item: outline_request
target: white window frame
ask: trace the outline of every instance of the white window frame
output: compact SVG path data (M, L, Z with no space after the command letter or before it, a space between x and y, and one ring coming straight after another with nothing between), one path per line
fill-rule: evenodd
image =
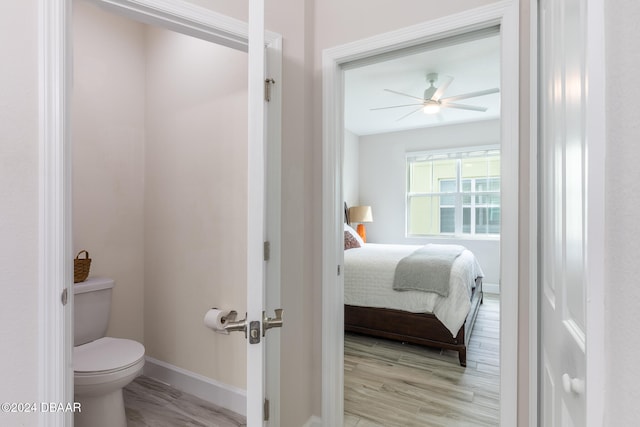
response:
M461 164L463 159L467 157L466 154L483 151L486 152L499 151L501 159L500 144L495 145L466 147L454 149L432 151L406 152L406 178L405 201L405 237L442 237L487 238L500 237L500 233L476 233L475 226L475 196L482 195L490 195L495 192L486 191L479 193L473 191L468 194L472 197L471 210L471 218L470 229L468 233L463 232L463 208L462 177ZM410 221L410 207L412 198L421 197L425 197L442 196L444 194L450 195L455 197L455 201L453 206L455 210L454 218L455 224L453 233L447 232L440 232L432 234L416 234L410 233L409 227ZM450 179L456 181L456 192L452 193L444 193L440 191L428 192L410 192L411 172L411 164L424 157L428 158L433 157L429 160L435 160L447 158L457 160L456 169L456 177ZM472 188L473 190L476 179L471 177ZM492 178L487 175L487 179ZM440 209L443 205L440 203ZM496 193L500 194L500 190Z

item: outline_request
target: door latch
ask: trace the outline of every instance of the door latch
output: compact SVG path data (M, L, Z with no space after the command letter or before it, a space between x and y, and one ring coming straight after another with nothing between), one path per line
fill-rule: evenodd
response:
M251 321L250 324L249 331L250 329L249 336L249 343L252 344L258 344L260 341L260 322L258 321Z

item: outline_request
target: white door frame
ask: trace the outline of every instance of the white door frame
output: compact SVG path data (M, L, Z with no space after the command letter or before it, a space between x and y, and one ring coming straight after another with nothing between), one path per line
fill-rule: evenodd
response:
M39 195L38 312L38 401L43 402L73 402L73 374L72 355L73 339L72 310L73 304L71 178L70 105L72 81L71 16L73 0L39 0ZM248 27L247 23L180 0L90 0L102 7L113 10L126 17L244 51L248 51ZM271 74L277 83L281 83L282 35L265 31L265 43L268 47ZM272 103L275 114L268 115L269 141L274 141L280 151L280 116L281 84L276 84L272 92ZM69 412L39 413L39 426L72 426L73 414ZM67 292L68 303L64 307L60 302L63 291ZM269 160L277 160L279 166L279 156L270 156ZM279 268L271 269L271 274L279 274ZM279 221L274 221L278 229L273 232L279 234ZM270 174L268 182L277 182ZM279 168L274 166L273 171L279 175Z
M501 394L500 421L503 426L517 425L517 395L518 375L517 364L518 344L518 243L519 97L519 1L507 0L475 9L329 49L323 51L323 180L322 319L322 425L343 425L343 390L344 312L343 277L338 273L343 263L342 195L342 161L344 118L344 78L343 65L349 62L500 24L501 31L501 173L504 178L502 182L501 269L501 305L500 346Z
M604 425L605 409L605 258L605 240L606 220L605 216L606 198L605 188L606 182L606 111L607 105L605 93L607 83L605 67L606 62L605 47L605 0L587 0L588 18L588 31L586 43L587 55L586 68L588 81L586 119L586 167L588 172L586 176L586 236L588 245L586 253L587 266L585 270L586 284L585 283L586 296L585 318L587 325L586 341L587 409L587 427Z

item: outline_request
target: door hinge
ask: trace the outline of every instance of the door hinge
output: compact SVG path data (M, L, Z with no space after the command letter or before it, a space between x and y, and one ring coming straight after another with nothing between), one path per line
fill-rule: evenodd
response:
M266 399L264 401L263 411L264 417L264 421L269 421L269 417L270 415L269 411L270 411L269 401L270 400Z
M337 265L337 275L340 276L341 272L341 265Z
M275 85L275 80L271 78L267 78L266 80L265 78L264 98L266 102L270 102L271 98L271 87L274 83Z
M269 261L270 259L270 242L265 240L263 250L263 255L264 261Z
M66 288L64 288L61 295L61 302L63 306L66 306L68 301L68 289Z

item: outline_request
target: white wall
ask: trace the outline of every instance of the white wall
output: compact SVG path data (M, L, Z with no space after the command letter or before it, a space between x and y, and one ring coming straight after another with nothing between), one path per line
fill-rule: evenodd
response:
M147 31L146 121L147 139L145 154L145 255L145 299L144 326L147 355L238 388L246 388L246 342L242 334L220 335L204 327L201 319L210 307L236 309L240 314L246 310L247 108L247 57L246 53L150 26Z
M0 300L0 340L2 347L0 355L0 402L36 402L38 387L38 250L38 90L37 37L38 28L37 0L0 3L0 54L3 64L0 68L0 286L4 295ZM36 426L37 419L35 415L26 413L18 414L0 412L0 425L15 425Z
M406 154L410 152L500 144L500 123L498 119L470 123L426 128L364 136L360 136L360 204L371 205L375 221L367 224L367 240L372 243L393 243L398 244L455 243L464 245L477 256L485 274L485 283L499 284L500 275L500 241L495 238L480 239L424 238L405 236L406 174Z
M343 197L348 207L360 205L359 196L359 163L360 159L359 148L359 136L345 129L344 136L343 159Z
M281 391L282 413L281 426L286 427L297 427L306 423L312 414L319 414L321 401L321 336L317 319L320 312L319 284L320 265L317 261L320 250L320 220L316 204L321 198L319 178L316 172L321 166L321 157L314 151L319 148L313 134L320 112L315 103L320 101L314 85L321 79L315 67L318 48L316 44L317 8L320 3L315 0L270 0L265 3L265 20L267 29L277 32L283 36L283 89L282 154L282 305L285 310L286 321L281 333L282 352L281 357ZM248 19L248 2L221 0L188 0L193 3L244 21ZM362 8L370 3L361 1ZM388 9L395 9L388 3Z
M477 0L433 4L419 0L407 0L401 9L395 3L380 0L322 1L275 0L267 3L267 27L285 35L283 149L283 222L288 228L283 234L283 303L289 320L282 332L283 348L297 350L283 353L283 427L302 425L313 414L320 414L321 395L320 334L321 293L319 271L322 231L320 213L321 175L321 51L326 48L492 2ZM0 400L5 401L37 401L37 320L37 273L33 258L38 251L38 164L37 57L38 13L36 0L0 1L0 56L7 59L0 68L0 279L5 296L0 304L0 337L4 347L13 350L0 352ZM640 415L636 385L640 378L635 361L628 361L640 347L635 336L626 331L635 318L640 290L635 286L637 263L633 256L624 256L617 260L607 258L606 322L608 331L606 413L605 425L633 425ZM617 83L634 81L639 63L636 31L639 5L632 0L606 4L609 88L616 96L608 101L608 106L625 105L632 114L636 109L636 87ZM608 160L608 187L622 179L635 176L634 160L637 117L615 119L610 109L608 158L617 158L615 166ZM628 226L637 211L639 192L614 190L608 209L607 250L616 255L616 248L629 249L640 239L638 227ZM519 351L519 408L520 426L526 425L528 336L526 321L521 321ZM246 20L246 2L230 2L226 0L190 0L194 3ZM527 26L529 1L521 0L523 33L521 45L522 75L527 76L528 52ZM32 415L0 414L0 424L34 426L38 423ZM526 213L529 184L524 178L521 182L521 224L528 224ZM527 271L521 271L520 309L528 307ZM521 166L529 165L526 127L522 131ZM523 86L522 121L527 121L528 87ZM529 247L526 239L521 241L521 249ZM527 262L526 249L521 256L521 262ZM362 19L362 10L367 10L367 19ZM526 318L526 312L521 309L521 318ZM623 80L611 79L618 74ZM529 237L524 229L520 236Z
M117 281L112 296L112 309L108 335L144 341L143 327L144 295L144 176L145 112L145 26L107 13L86 2L74 2L73 14L74 36L74 83L72 95L73 199L73 245L76 253L82 249L87 249L92 259L90 275L110 277Z
M605 321L606 393L604 425L611 426L636 425L640 416L640 386L640 367L636 357L640 349L640 338L635 331L640 303L640 288L637 284L640 271L637 257L640 252L640 228L638 224L638 213L640 209L640 184L638 168L640 161L640 148L637 141L640 130L640 85L624 83L637 81L637 71L640 67L640 40L637 27L640 17L640 3L632 0L605 2L606 48L607 145L606 152L606 201L605 294Z
M93 259L91 273L115 278L109 335L143 341L148 356L239 388L246 388L245 341L241 334L223 336L203 327L202 318L207 309L215 306L246 310L246 197L247 85L247 54L125 19L82 1L74 5L74 88L73 92L74 188L74 247L88 249Z
M488 0L473 0L435 4L411 0L401 9L393 2L362 0L350 1L274 0L266 3L266 26L284 35L283 130L283 171L282 186L283 260L282 283L283 305L287 312L287 325L282 331L282 348L297 350L282 352L282 377L283 427L303 425L312 414L321 414L321 393L320 260L322 231L320 215L321 171L321 86L320 57L321 49L492 2ZM0 169L2 192L2 205L3 237L0 241L0 248L7 261L1 267L4 290L13 299L7 312L8 321L0 324L4 344L21 349L15 352L2 352L0 364L3 381L0 385L1 395L26 401L37 400L36 356L37 352L37 273L26 274L33 261L24 256L37 254L37 184L38 170L37 147L37 35L38 17L36 0L24 0L19 2L1 2L0 48L3 57L12 59L2 66L2 111L12 111L12 116L0 115L0 130L2 134L2 159L9 155L12 162L9 167ZM191 0L191 2L242 20L247 20L247 3L222 0ZM36 425L35 417L27 417L24 425ZM366 21L362 19L362 10L368 10Z

